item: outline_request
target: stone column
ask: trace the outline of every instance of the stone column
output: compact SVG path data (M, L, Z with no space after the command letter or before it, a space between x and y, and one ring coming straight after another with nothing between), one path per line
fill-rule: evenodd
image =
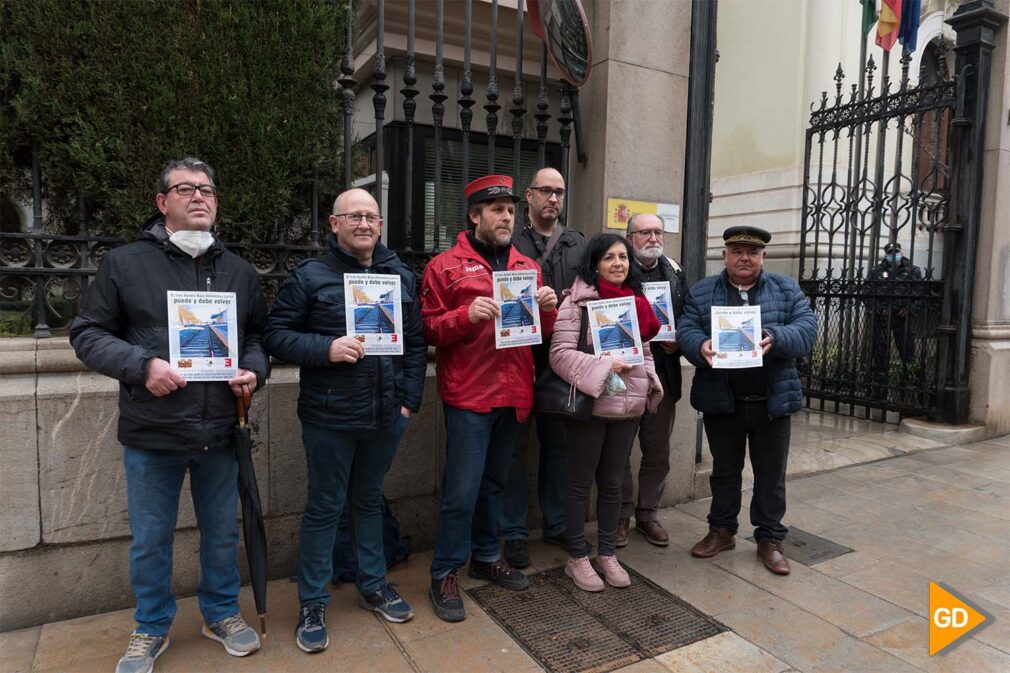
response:
M1007 117L1006 102L1010 93L1010 62L1006 25L1010 2L1003 0L994 3L986 0L962 4L949 22L958 30L958 47L965 43L975 44L985 61L973 63L980 77L988 76L988 97L986 103L984 137L981 161L982 183L978 225L972 311L970 366L970 420L986 426L987 434L994 436L1010 432L1010 388L1006 380L1010 367L1010 124Z
M607 197L616 197L683 204L685 149L691 31L691 0L589 0L585 3L593 38L593 70L587 83L580 90L581 114L588 159L584 165L573 159L570 176L572 199L568 204L570 224L590 236L605 229ZM667 235L666 253L679 261L681 254L681 235Z

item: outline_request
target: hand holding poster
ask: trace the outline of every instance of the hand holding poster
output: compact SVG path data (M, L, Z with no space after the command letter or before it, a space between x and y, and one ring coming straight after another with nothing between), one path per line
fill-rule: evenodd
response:
M713 368L741 368L760 367L763 363L761 341L762 336L760 306L746 306L726 307L712 306L711 312L712 348L716 353L713 359Z
M539 306L536 301L536 271L506 271L493 273L493 297L500 307L500 313L494 321L496 349L501 349L542 343L542 335Z
M594 351L597 355L609 356L628 365L644 364L644 354L634 297L621 297L621 298L601 300L587 302L587 306Z
M170 365L178 370L187 381L228 381L238 374L238 359L236 294L232 292L203 292L167 291Z
M676 341L676 331L672 300L671 287L668 281L642 283L643 292L660 324L660 332L650 341Z
M347 335L356 338L364 347L366 355L403 355L403 321L400 278L395 275L369 274L345 274L344 280L346 327Z

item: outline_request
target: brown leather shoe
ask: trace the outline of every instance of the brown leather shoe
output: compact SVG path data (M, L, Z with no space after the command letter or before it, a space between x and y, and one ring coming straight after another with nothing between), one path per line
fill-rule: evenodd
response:
M691 549L691 555L700 558L709 558L713 557L722 551L735 549L735 534L730 529L717 529L711 531Z
M664 547L668 546L669 542L669 537L667 533L659 522L655 520L643 521L636 520L635 529L646 537L647 541L655 546Z
M766 567L773 573L781 575L788 575L791 571L790 565L788 560L784 555L782 542L778 540L769 539L758 541L757 554L761 559Z
M629 543L629 534L630 518L619 518L616 536L615 547L619 548L624 547Z

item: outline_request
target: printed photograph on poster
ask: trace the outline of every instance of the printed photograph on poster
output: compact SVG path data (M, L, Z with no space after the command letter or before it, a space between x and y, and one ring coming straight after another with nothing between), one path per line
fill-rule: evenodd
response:
M401 282L399 276L376 274L345 274L344 279L346 322L346 332L364 345L365 355L403 355L403 320L401 298Z
M716 353L713 359L713 368L746 368L762 366L763 361L760 343L762 336L760 306L713 307L711 307L712 348Z
M493 273L493 298L500 306L500 314L494 321L496 348L499 349L538 344L542 344L542 334L539 308L536 301L536 271L506 271Z
M587 302L587 307L594 351L598 355L610 356L629 365L644 364L644 352L641 339L634 297L620 297L622 298L601 300Z
M180 372L187 381L226 381L236 377L238 370L237 314L236 293L169 291L167 297L170 364Z
M669 281L642 283L643 292L660 324L660 331L651 341L676 341L676 330L671 293L671 287Z

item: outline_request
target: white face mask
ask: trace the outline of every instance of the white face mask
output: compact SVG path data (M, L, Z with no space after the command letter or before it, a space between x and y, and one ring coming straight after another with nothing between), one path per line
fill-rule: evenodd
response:
M170 234L169 240L181 250L195 259L207 251L214 241L213 235L207 231L181 230Z

